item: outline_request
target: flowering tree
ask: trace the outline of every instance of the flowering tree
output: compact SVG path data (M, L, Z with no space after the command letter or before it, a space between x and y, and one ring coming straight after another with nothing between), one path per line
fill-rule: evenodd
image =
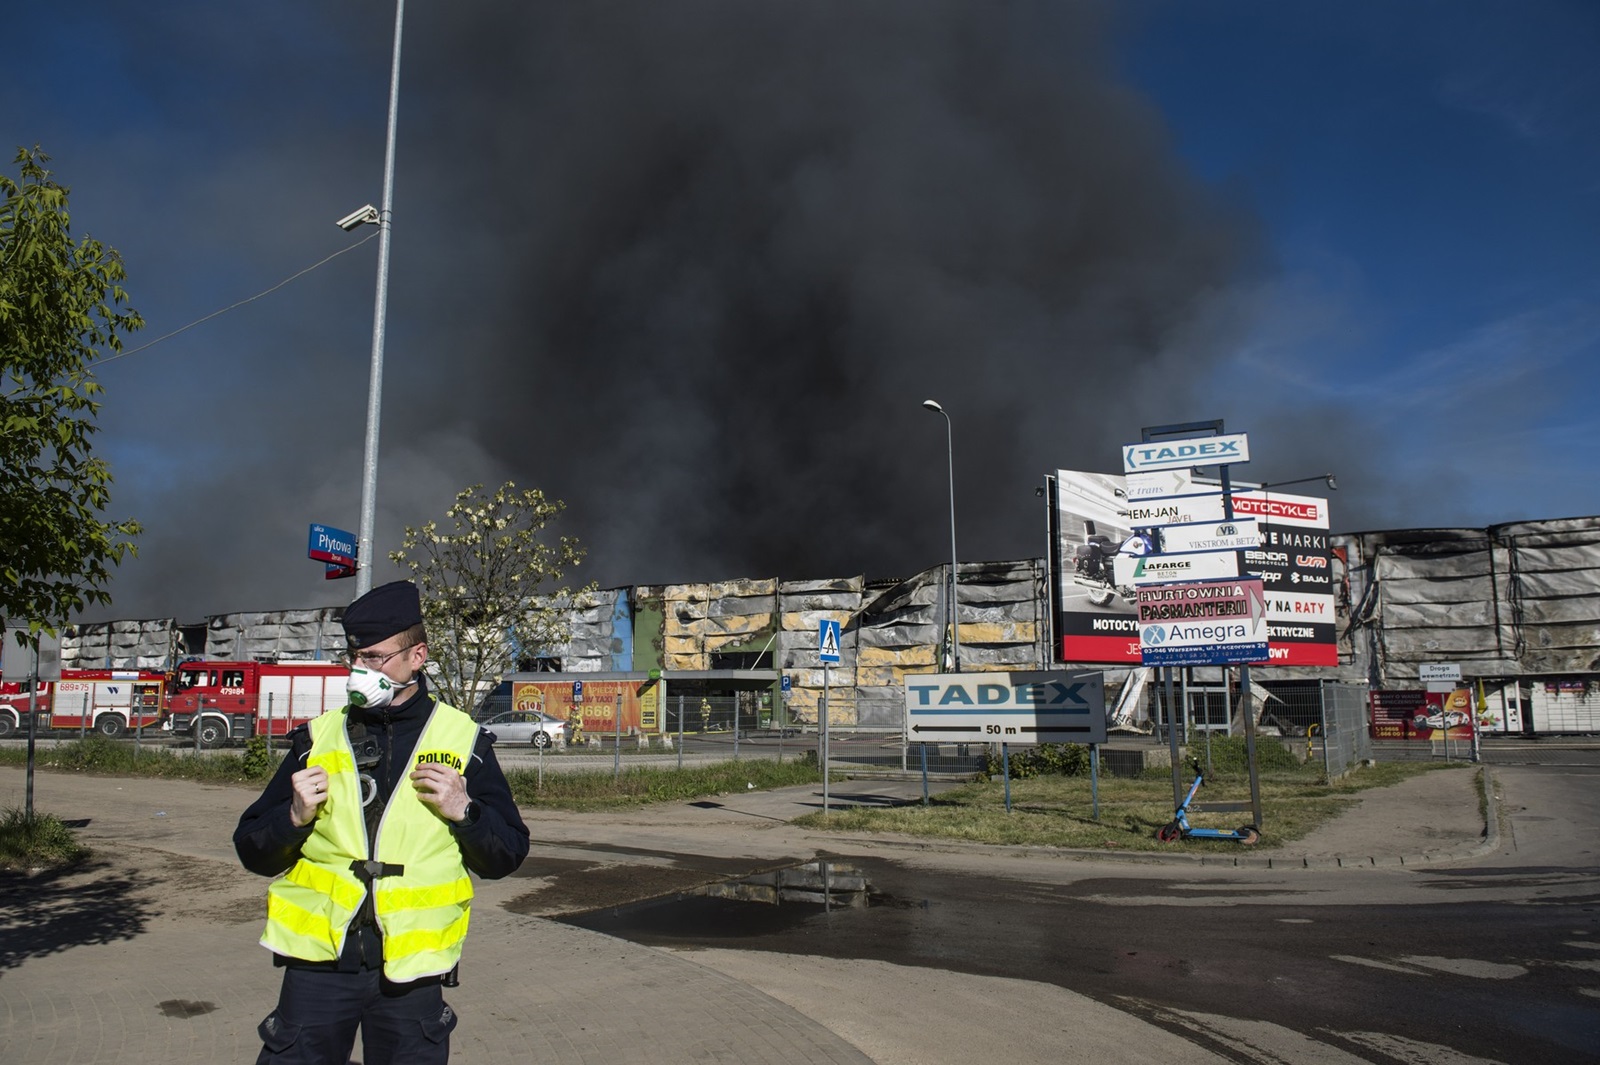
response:
M390 560L409 570L420 591L435 685L444 701L469 712L515 667L519 658L533 656L569 639L568 611L596 588L591 584L575 591L560 584L568 570L579 565L585 554L574 537L547 538L543 531L565 508L563 501L547 499L539 489L519 490L509 481L489 496L479 484L461 491L445 516L452 529L442 532L433 520L418 528L405 527L401 549L390 553Z

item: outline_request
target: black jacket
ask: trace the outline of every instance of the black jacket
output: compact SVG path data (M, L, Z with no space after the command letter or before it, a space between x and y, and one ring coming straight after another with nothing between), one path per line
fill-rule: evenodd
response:
M485 879L499 879L517 870L529 851L529 835L487 736L480 729L467 776L467 793L478 806L476 822L451 825L467 870ZM304 768L312 745L308 729L303 725L289 733L290 751L259 798L244 811L234 834L235 848L245 869L264 876L280 876L298 860L303 843L312 834L314 822L298 829L291 822L292 775ZM364 726L380 751L377 765L368 771L377 784L377 800L367 808L369 840L375 837L374 827L395 786L409 786L410 758L434 704L423 676L419 675L417 692L405 702L385 708L348 711L352 728ZM350 971L360 967L381 968L381 945L371 910L370 900L356 918L339 962L316 965ZM295 959L279 959L283 964L308 965Z

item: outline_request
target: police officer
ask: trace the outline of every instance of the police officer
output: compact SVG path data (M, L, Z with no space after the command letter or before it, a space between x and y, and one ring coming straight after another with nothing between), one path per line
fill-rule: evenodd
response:
M408 581L376 587L347 607L343 620L351 664L347 705L294 730L289 753L262 794L242 815L233 840L245 868L277 879L269 886L267 926L261 940L285 970L277 1008L258 1027L264 1045L257 1063L348 1062L359 1026L367 1065L446 1062L455 1015L443 999L442 986L453 986L473 897L469 871L489 880L504 877L518 868L529 850L528 834L487 736L467 715L430 697L423 671L427 650L418 590Z

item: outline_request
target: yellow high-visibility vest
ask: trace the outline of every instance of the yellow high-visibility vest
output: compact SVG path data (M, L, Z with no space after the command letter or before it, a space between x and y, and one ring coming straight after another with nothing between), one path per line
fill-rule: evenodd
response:
M373 878L375 914L382 934L385 977L395 983L448 973L458 963L468 926L473 888L448 822L422 801L402 771L379 823L376 845L369 848L359 782L346 727L346 708L321 715L309 724L312 746L307 765L322 765L329 777L328 794L296 865L269 886L267 924L260 943L275 953L314 962L338 960L351 923L366 898L367 881L352 869L352 863L373 859L401 872ZM412 755L411 768L426 762L441 762L466 775L479 729L465 713L437 702Z

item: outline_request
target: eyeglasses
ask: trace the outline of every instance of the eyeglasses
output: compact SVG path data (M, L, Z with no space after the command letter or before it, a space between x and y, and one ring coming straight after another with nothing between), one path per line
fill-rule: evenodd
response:
M371 669L379 669L394 657L410 649L409 645L387 653L371 652L355 652L347 653L343 656L345 663L349 666L359 665L364 668Z

